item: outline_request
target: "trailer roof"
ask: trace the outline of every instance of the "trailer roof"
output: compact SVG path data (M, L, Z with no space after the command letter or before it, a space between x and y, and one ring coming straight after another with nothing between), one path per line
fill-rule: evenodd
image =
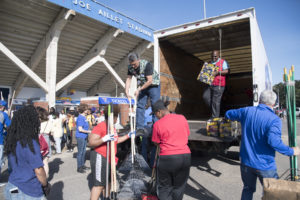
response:
M164 37L167 35L171 35L176 33L190 31L188 30L198 29L199 27L210 26L220 23L229 22L234 20L234 19L238 20L242 18L248 18L250 17L249 13L250 14L254 17L255 17L255 10L252 6L252 8L245 9L228 13L222 15L211 17L204 19L192 22L190 22L170 27L154 31L154 34L158 37Z
M124 81L127 76L127 56L129 52L136 51L140 53L142 58L146 59L153 62L153 47L150 42L144 38L135 35L121 27L117 28L109 23L102 22L96 19L79 12L71 13L62 29L58 43L57 60L57 84L87 60L95 52L102 48L101 54ZM1 0L0 5L0 42L4 45L24 63L29 67L35 65L32 69L43 81L46 81L46 50L45 41L55 33L50 31L62 25L57 23L65 13L71 10L44 0ZM102 62L97 62L68 85L68 89L74 89L88 92L89 96L97 93L114 93L116 85L105 66ZM7 57L0 50L0 85L10 86L14 87L27 76ZM33 81L29 78L23 86L30 87L40 87ZM106 13L105 15L111 22L113 14ZM64 88L56 93L61 93L67 88ZM117 14L120 19L120 13ZM123 90L119 88L119 92ZM114 18L115 22L118 19ZM32 63L33 61L38 63Z
M237 74L241 75L241 73L247 76L252 75L252 63L251 44L250 21L249 17L254 15L254 8L243 10L199 21L173 27L157 31L153 35L159 39L160 46L164 45L171 45L183 50L189 54L193 55L199 59L207 62L211 60L211 51L216 50L220 50L220 38L221 40L221 57L229 62L231 75Z

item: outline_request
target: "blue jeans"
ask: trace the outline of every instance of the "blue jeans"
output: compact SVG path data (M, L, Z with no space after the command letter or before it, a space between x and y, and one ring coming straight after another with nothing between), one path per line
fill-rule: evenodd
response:
M3 158L3 152L4 146L2 143L0 146L0 173L1 175L1 170Z
M56 148L56 153L61 153L61 141L62 141L61 137L54 137Z
M148 97L150 97L152 107L156 101L160 99L160 85L158 86L151 86L141 91L140 92L138 98L136 114L136 123L137 129L143 129L144 125L145 105L146 107ZM156 118L153 114L153 122L157 121L156 120Z
M85 160L86 148L87 142L87 138L80 138L76 137L77 141L77 146L78 150L77 157L77 169L78 169L84 166Z
M279 178L276 170L260 170L249 167L242 164L241 165L240 167L242 180L244 185L241 198L243 200L252 200L253 198L253 194L256 190L256 185L257 177L258 177L261 184L263 185L263 178L274 178L278 179Z
M154 164L156 150L156 146L150 146L149 143L150 142L149 137L147 137L143 136L142 139L142 146L141 153L144 159L149 165L152 168ZM149 163L148 160L148 151L150 151L149 159Z
M42 200L44 199L44 195L40 197L33 197L28 195L24 193L14 185L12 183L8 182L5 189L5 199L8 200Z

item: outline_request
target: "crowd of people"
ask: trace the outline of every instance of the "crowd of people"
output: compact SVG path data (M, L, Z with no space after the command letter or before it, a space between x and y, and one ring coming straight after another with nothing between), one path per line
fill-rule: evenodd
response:
M78 172L83 173L88 167L84 166L84 162L87 137L82 137L83 128L87 130L87 134L98 123L105 121L103 110L89 109L87 105L83 104L76 108L72 107L68 109L64 108L58 113L53 106L48 111L42 107L26 106L14 112L13 117L9 117L7 102L1 99L0 104L0 174L1 168L4 164L4 152L7 157L8 163L9 179L6 185L6 190L5 195L6 199L42 199L49 193L51 186L46 180L49 176L49 160L51 156L61 154L65 149L65 152L72 152L76 144L78 149L78 154L77 158L78 162ZM0 183L4 181L0 179Z
M48 111L42 107L25 106L14 113L11 120L5 110L8 104L4 101L0 101L0 173L2 164L3 151L8 159L10 176L5 189L5 199L42 199L50 193L51 185L47 180L49 173L49 159L52 155L67 152L72 152L77 144L77 173L84 173L90 169L85 163L87 145L91 146L90 157L90 162L92 178L91 200L98 200L108 183L106 177L107 167L106 162L112 162L107 153L107 142L114 142L114 152L117 153L117 145L133 137L142 136L142 154L151 167L156 167L156 196L162 200L182 200L189 175L191 163L191 152L188 145L188 139L190 132L188 122L183 115L172 113L167 109L167 103L159 99L160 93L160 87L159 76L148 61L139 59L137 53L131 53L128 57L129 62L127 79L125 88L128 99L133 98L137 100L136 119L137 117L137 132L130 132L120 137L116 130L110 126L109 122L115 124L119 113L118 107L113 105L113 123L109 119L109 110L107 105L101 109L91 108L86 104L81 104L76 108L64 109L59 113L52 107ZM256 180L258 177L261 183L263 178L271 177L278 178L275 160L275 150L287 156L296 156L300 154L299 147L287 147L281 140L281 120L273 111L276 99L276 95L273 91L265 90L260 95L259 105L226 111L225 115L227 119L239 121L242 127L242 134L240 154L241 160L241 175L244 186L241 199L246 200L251 199L256 188ZM211 108L213 117L219 117L220 101L225 86L224 77L228 72L229 67L225 61L220 59L218 51L212 51L212 62L220 66L219 71L214 74L217 78L214 85L205 90L204 97ZM133 96L129 94L129 88L132 76L136 76L138 81L138 88ZM149 143L158 147L158 157L155 163L153 157L156 148L147 149ZM118 162L117 156L114 162Z

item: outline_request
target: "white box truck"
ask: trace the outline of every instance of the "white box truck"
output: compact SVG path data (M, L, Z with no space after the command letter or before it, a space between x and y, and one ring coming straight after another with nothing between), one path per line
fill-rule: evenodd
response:
M191 132L189 140L191 147L201 150L213 150L211 149L223 150L234 144L238 144L239 138L229 139L217 137L211 137L206 135L205 128L206 120L210 119L210 109L204 103L202 96L204 89L207 85L196 80L204 62L209 62L211 59L211 54L212 50L221 50L221 57L227 61L230 67L230 72L226 78L226 88L223 94L221 105L221 116L229 109L258 104L258 95L266 88L271 89L271 73L263 42L257 22L254 8L249 8L244 10L238 11L223 15L160 30L154 32L154 67L160 72L161 86L161 94L162 98L168 98L170 102L169 109L179 114L183 114L189 121Z

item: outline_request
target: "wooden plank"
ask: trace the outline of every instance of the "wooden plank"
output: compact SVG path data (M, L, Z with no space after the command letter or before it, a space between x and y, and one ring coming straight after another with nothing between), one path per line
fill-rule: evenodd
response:
M251 45L246 45L246 46L231 48L226 49L222 49L222 55L228 55L242 53L251 52ZM211 51L205 51L207 52L203 52L195 53L194 55L197 57L210 57L211 55Z
M160 56L160 68L162 73L166 74L165 76L161 76L161 96L166 96L171 98L178 99L177 101L172 101L168 107L171 111L182 114L187 118L197 118L208 115L208 109L203 107L204 103L202 99L202 95L205 85L196 80L197 76L200 71L203 62L195 57L173 46L168 43L163 43L165 44L160 45ZM185 83L188 81L188 84Z

